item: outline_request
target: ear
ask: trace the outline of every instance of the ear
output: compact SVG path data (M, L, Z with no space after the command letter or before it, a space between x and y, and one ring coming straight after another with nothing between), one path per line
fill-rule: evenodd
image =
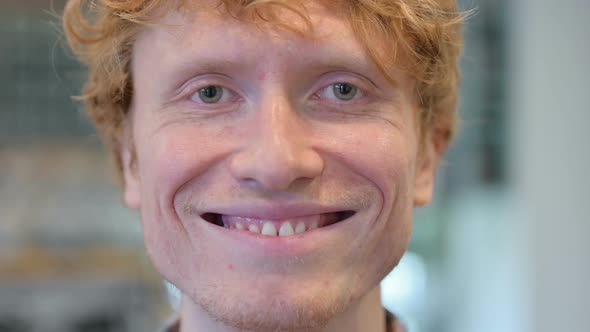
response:
M125 129L125 133L124 133L120 143L120 156L119 156L121 163L123 183L123 196L126 206L131 209L139 209L141 204L141 195L139 175L137 169L136 152L134 147L132 135L130 129Z
M441 156L444 151L446 145L441 136L436 133L429 134L428 133L420 146L417 158L416 166L416 170L414 182L414 206L424 206L431 202L434 190L435 176L436 172Z

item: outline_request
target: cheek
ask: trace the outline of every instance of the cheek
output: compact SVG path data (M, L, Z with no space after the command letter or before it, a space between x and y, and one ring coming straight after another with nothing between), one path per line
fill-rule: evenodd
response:
M144 193L155 193L162 199L172 200L177 192L189 181L213 168L212 165L222 160L231 150L231 140L222 139L224 130L212 130L203 127L181 127L158 132L143 144L142 149L138 154L142 184L148 186L143 188Z
M357 174L364 178L381 197L381 203L375 206L376 219L371 227L366 228L366 234L360 237L364 240L371 237L373 241L364 241L359 245L367 251L367 256L376 258L365 269L370 270L375 270L375 275L382 276L393 268L407 247L411 231L413 179L415 166L416 140L413 131L380 123L363 126L350 127L347 135L340 135L338 140L333 141L332 149L337 153L339 160Z
M389 201L395 197L396 192L411 189L414 170L415 157L415 140L412 133L394 127L388 123L380 123L349 128L346 134L332 136L338 138L333 140L330 149L338 158L355 172L369 181L381 191L384 201Z
M163 276L177 285L182 285L195 270L199 270L199 264L205 264L203 259L195 260L192 255L196 252L202 252L201 244L191 240L186 229L179 216L181 207L175 207L175 202L181 197L189 197L191 193L185 192L186 184L196 178L204 178L231 148L231 140L219 139L219 135L213 133L211 129L187 126L171 128L160 131L153 135L137 136L137 154L141 183L141 208L143 232L147 250L158 270L166 275ZM224 133L220 129L217 133Z

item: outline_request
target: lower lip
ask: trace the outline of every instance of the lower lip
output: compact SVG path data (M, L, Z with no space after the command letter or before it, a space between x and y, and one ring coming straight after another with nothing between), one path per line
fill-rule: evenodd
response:
M315 251L329 244L331 238L337 235L346 228L348 224L352 224L353 220L358 214L355 215L334 224L290 236L268 236L244 230L229 229L215 225L203 220L206 224L223 237L229 238L228 241L234 242L244 250L255 253L258 255L273 256L292 256L301 255Z

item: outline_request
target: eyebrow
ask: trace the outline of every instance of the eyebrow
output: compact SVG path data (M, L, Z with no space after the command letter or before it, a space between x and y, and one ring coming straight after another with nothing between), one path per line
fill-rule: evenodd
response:
M183 81L190 77L200 74L211 73L217 73L221 74L230 73L236 73L245 70L250 63L246 63L229 59L225 57L200 56L189 56L183 57L188 60L185 60L166 66L166 72L162 74L167 78L171 78L175 81Z
M168 66L165 66L166 70L161 76L166 80L170 80L174 82L174 89L178 89L183 83L191 77L202 74L220 74L222 75L233 74L240 76L249 71L256 66L259 59L249 59L237 54L237 52L227 52L221 55L213 56L204 52L187 52L180 56L183 60L178 62L172 63ZM379 86L383 84L391 84L395 87L397 82L390 82L374 63L371 63L369 58L352 56L343 56L337 52L332 52L316 54L304 58L298 61L296 73L307 72L311 73L331 71L349 71L364 77L374 85Z

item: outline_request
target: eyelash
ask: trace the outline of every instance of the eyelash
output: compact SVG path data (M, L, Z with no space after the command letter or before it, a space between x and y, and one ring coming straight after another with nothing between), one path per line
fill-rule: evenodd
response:
M345 81L340 81L327 85L320 89L313 95L320 99L322 94L323 93L333 94L334 98L326 97L323 98L330 101L330 103L341 105L352 105L358 103L359 100L364 98L367 95L364 89L360 87L356 84ZM347 100L339 99L335 94L335 89L337 85L344 85L344 84L348 85L354 89L355 95L351 99Z
M212 83L210 84L203 84L193 85L193 87L189 87L189 91L182 98L186 100L190 103L197 104L201 107L218 107L221 105L232 104L237 102L242 99L238 93L234 90L219 84ZM340 106L353 105L357 104L361 99L365 99L367 95L366 91L357 84L351 83L344 80L342 81L338 81L324 86L312 94L312 97L317 100L326 100L331 104ZM230 99L222 102L208 103L194 99L199 99L198 94L207 87L214 87L222 89L223 93L222 97L229 92L230 96L226 99ZM338 99L334 94L334 87L339 84L347 84L354 88L356 93L350 100L346 100ZM334 95L334 98L326 97L325 94L330 94Z
M200 104L211 105L224 104L228 102L235 102L238 98L237 99L238 94L234 91L230 89L223 86L218 85L214 85L206 85L197 89L196 91L190 93L189 98L191 101L196 102ZM203 101L199 102L192 97L200 99L200 94L203 90L212 87L216 89L220 89L221 93L220 100L224 100L222 102L218 102L208 103Z
M196 84L190 84L185 90L178 98L189 105L189 106L203 108L205 109L212 108L228 107L237 103L241 101L240 95L234 90L227 87L221 84L213 83L200 83ZM200 100L199 95L203 89L209 88L210 87L214 87L222 91L221 102L208 103Z

